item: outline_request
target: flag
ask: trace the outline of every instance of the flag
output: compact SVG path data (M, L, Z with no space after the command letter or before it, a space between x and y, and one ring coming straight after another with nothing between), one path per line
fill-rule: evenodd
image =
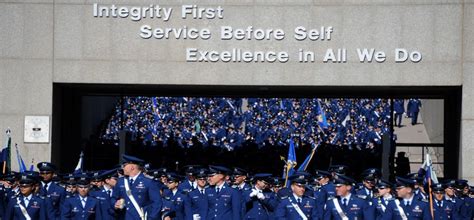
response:
M79 160L73 173L74 174L82 173L83 169L83 157L84 155L82 151L81 151Z
M17 159L19 167L19 172L22 173L26 172L27 170L26 166L18 150L18 147L16 143L15 146L17 155Z
M436 184L438 183L437 177L433 169L432 168L432 163L429 152L428 154L427 152L425 161L420 169L422 169L423 168L426 172L424 182L428 187L429 195L430 210L432 218L434 219L433 199L431 186L433 183Z
M287 155L286 168L285 166L286 171L284 176L285 182L285 188L287 185L289 175L290 177L294 172L294 168L295 168L297 164L296 157L294 141L291 139L290 138L289 144L288 157Z
M10 160L11 150L11 130L9 129L7 129L6 134L6 142L3 149L2 149L1 153L2 167L3 165L2 172L4 174L10 172L11 164Z
M314 155L316 150L319 145L314 145L313 143L313 147L311 151L308 156L307 156L305 160L299 167L297 171L306 171L307 168Z
M327 119L325 113L325 112L322 108L319 100L317 101L318 107L317 105L318 109L317 109L319 113L319 114L317 118L318 119L318 123L321 128L328 128Z

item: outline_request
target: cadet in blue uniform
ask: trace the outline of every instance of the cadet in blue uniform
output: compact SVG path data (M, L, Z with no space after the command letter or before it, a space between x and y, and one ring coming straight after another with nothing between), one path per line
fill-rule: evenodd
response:
M374 188L377 181L380 177L380 173L379 169L371 168L366 170L362 173L363 181L363 187L360 189L356 191L356 193L358 197L367 201L371 201L374 197L374 192L375 188Z
M168 181L167 185L168 189L165 189L163 195L163 202L162 211L164 212L162 216L165 220L169 219L182 220L188 219L192 219L192 213L190 207L187 203L189 203L187 195L188 192L178 190L180 182L182 177L174 173L168 173L167 176Z
M195 170L200 167L199 166L191 165L185 167L186 179L181 182L178 189L183 192L188 193L193 190L196 189L197 185L195 177Z
M336 220L343 219L354 220L359 219L374 219L373 211L367 201L359 198L351 193L354 180L346 176L342 175L336 175L334 181L336 189L336 198L327 201L324 214L324 220Z
M334 198L336 195L335 191L335 187L331 179L332 176L330 172L320 170L316 170L315 175L316 180L318 181L319 187L314 193L314 198L316 199L317 205L317 206L322 207L325 205L327 200L330 199ZM323 215L322 211L320 214Z
M376 186L376 187L378 191L378 197L372 199L372 206L374 207L374 211L375 219L378 220L382 220L386 212L387 207L389 203L395 199L396 198L392 195L392 191L393 187L391 183L387 181L381 180L379 180L379 181Z
M464 204L464 201L459 198L456 194L456 180L447 180L445 183L445 200L448 202L453 204L455 209L454 211L456 216L460 217L462 216L461 211L462 208Z
M396 199L390 202L387 208L386 213L383 219L386 220L399 220L403 219L414 220L428 220L432 219L430 212L428 203L417 199L414 194L414 187L416 180L398 177L396 179L396 187L397 195L401 200Z
M5 216L1 219L8 220L21 220L25 219L40 220L44 220L48 219L47 212L47 205L44 200L38 196L34 194L35 189L35 185L38 180L33 176L25 173L21 175L20 184L20 194L12 198L9 202L6 211Z
M78 176L77 183L77 195L73 197L66 199L62 206L61 217L62 220L96 220L103 219L101 213L99 201L95 198L89 195L89 191L92 187L90 183L90 179L87 174L83 174Z
M39 173L41 178L41 182L39 191L39 195L48 199L45 201L51 203L51 211L53 214L52 218L56 219L60 218L61 207L60 207L63 203L65 199L66 193L65 189L57 185L56 183L52 182L54 173L56 169L56 166L48 162L42 162L37 164L37 168L39 169Z
M458 213L456 211L455 213L455 208L454 204L445 200L444 195L445 188L442 184L438 183L439 184L434 184L432 187L433 199L432 206L434 216L433 216L435 220L459 219Z
M463 219L473 219L474 217L474 207L472 203L471 199L468 194L469 188L468 182L469 181L460 179L461 180L456 180L456 190L459 198L462 202L463 204L460 209L460 218Z
M274 215L274 219L281 220L292 220L309 219L314 220L319 219L318 216L320 216L318 212L318 208L314 199L305 195L307 180L306 175L294 175L289 178L291 185L291 195L290 195L282 200L275 211Z
M411 173L407 175L407 177L415 181L414 190L414 194L417 200L421 200L428 201L428 195L424 192L423 183L424 179L424 175L421 173Z
M204 219L207 215L208 204L207 199L205 192L208 187L206 186L207 184L207 170L203 168L202 168L196 171L196 178L197 188L194 190L188 193L188 200L189 202L184 205L189 206L186 208L191 210L191 214L194 218L198 218Z
M237 189L238 190L242 193L242 192L250 190L252 187L247 183L246 182L248 176L248 172L245 170L244 169L235 167L233 170L232 175L232 187Z
M142 160L133 156L123 155L122 157L123 161L122 168L123 166L124 177L119 178L117 184L113 190L111 202L114 206L117 213L121 219L130 220L143 219L146 217L150 219L156 219L160 218L160 212L162 204L159 190L153 180L144 177L141 171L141 165L145 162ZM129 189L130 195L126 194Z
M76 176L73 174L68 174L63 176L63 182L66 192L65 199L67 199L75 196L77 191L76 184Z
M249 190L246 190L243 194L243 198L245 206L246 213L245 214L244 219L249 219L268 220L271 214L274 210L276 208L275 203L271 203L274 201L270 190L267 190L267 188L271 179L271 174L260 173L253 176L254 183L254 187Z
M115 216L115 211L113 208L113 204L111 203L111 199L113 194L113 190L117 182L118 176L117 169L111 169L113 170L108 170L101 173L101 178L103 182L100 188L96 191L90 192L90 195L98 200L100 206L101 212L101 219L108 220L115 219L116 215Z
M232 172L229 169L221 166L209 166L209 175L208 182L211 187L207 188L206 193L208 197L208 203L207 220L241 220L241 204L242 206L241 194L235 189L226 184L226 176Z
M407 113L408 111L410 115L412 120L411 119L411 124L413 125L417 124L418 114L422 106L421 101L418 99L410 99L407 106Z
M401 127L402 116L405 111L404 100L402 99L395 99L393 105L394 103L394 112L395 116L394 121L394 126Z

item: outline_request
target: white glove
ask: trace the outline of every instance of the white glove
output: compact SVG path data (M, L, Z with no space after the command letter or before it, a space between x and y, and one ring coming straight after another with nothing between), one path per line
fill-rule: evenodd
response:
M252 189L252 193L251 191L250 196L251 197L257 196L258 192L256 189Z
M262 194L261 192L257 194L257 198L261 200L265 199L265 195L264 197L263 192Z

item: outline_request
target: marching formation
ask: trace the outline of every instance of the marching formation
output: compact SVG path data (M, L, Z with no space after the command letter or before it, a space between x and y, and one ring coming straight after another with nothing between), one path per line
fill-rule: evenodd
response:
M247 219L270 220L337 220L366 220L463 219L474 219L474 201L472 189L465 180L449 180L442 184L431 184L431 187L423 183L424 177L417 173L402 177L397 177L394 183L382 180L379 169L368 169L361 174L362 183L358 183L352 178L346 175L348 166L331 166L328 171L318 170L313 172L297 171L285 179L273 176L267 173L258 173L251 175L243 169L211 165L207 166L186 166L183 174L163 168L157 169L148 169L145 165L145 161L133 156L123 155L121 167L100 172L70 174L58 176L54 164L42 162L37 165L39 172L28 171L6 175L1 179L0 198L0 211L1 219L127 219L142 220L146 219L181 220L238 220Z

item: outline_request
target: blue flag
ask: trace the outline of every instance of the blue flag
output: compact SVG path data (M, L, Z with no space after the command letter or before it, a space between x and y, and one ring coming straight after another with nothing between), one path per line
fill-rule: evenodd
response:
M19 172L22 173L26 172L27 170L26 166L18 150L18 147L16 143L15 146L17 155L17 159L19 167Z
M321 128L328 128L327 120L324 109L322 109L319 99L317 103L318 105L318 113L319 111L318 119L318 123Z
M295 171L294 168L295 168L297 164L296 157L294 141L291 139L290 138L289 145L288 155L287 159L286 164L285 170L286 168L286 172L284 175L285 182L285 186L287 186L288 177L292 175Z
M306 158L304 162L300 165L297 171L306 171L306 170L314 155L316 150L319 145L313 145L313 147L309 154Z

